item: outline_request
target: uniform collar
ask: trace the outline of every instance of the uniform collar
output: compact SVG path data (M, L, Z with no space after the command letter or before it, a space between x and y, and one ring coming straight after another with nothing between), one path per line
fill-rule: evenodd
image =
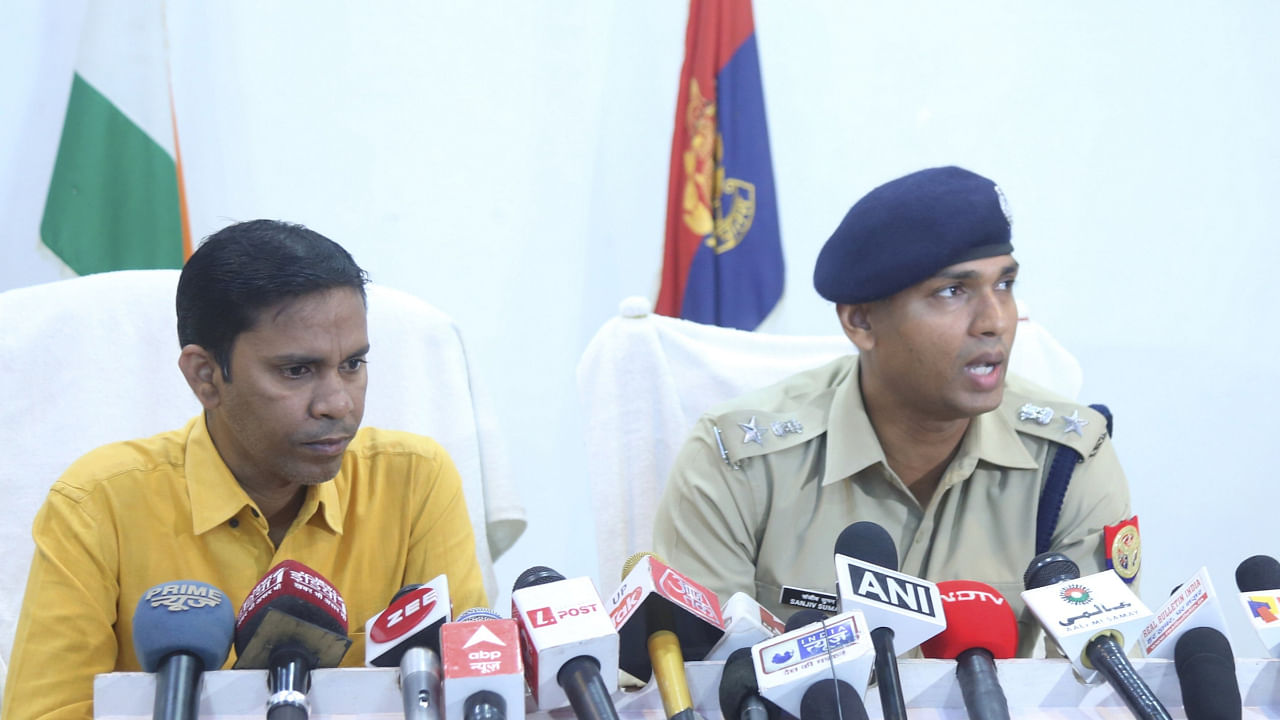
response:
M186 446L185 463L188 492L191 503L191 519L194 533L200 535L228 521L246 507L254 507L254 504L224 462L213 443L203 413L187 424L188 441ZM341 534L343 513L338 485L342 478L342 472L332 481L309 487L299 515L306 522L321 521L334 533Z
M856 355L850 371L836 389L832 399L827 428L826 458L822 484L827 485L852 476L878 463L887 467L885 456L866 411L861 394L858 362ZM980 460L1001 466L1020 469L1036 469L1038 465L1028 452L1010 422L1004 405L1014 401L1006 391L1001 407L973 418L952 466L962 469L965 475L971 474Z

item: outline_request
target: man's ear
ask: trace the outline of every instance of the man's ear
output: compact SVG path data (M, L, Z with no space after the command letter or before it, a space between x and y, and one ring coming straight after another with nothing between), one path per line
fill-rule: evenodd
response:
M861 353L872 349L875 339L870 317L870 305L866 303L860 304L837 304L836 310L845 334L851 340Z
M194 344L188 344L181 349L178 364L189 386L206 410L215 409L220 403L219 383L215 381L220 377L221 370L212 353L201 346Z

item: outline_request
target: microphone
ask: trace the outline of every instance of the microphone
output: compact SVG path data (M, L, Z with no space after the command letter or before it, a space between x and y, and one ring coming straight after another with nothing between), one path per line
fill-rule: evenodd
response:
M760 694L750 647L743 647L732 651L724 664L718 691L720 707L724 720L777 720L778 713L770 711L764 699Z
M237 617L235 631L236 669L268 669L269 696L267 706L267 720L306 720L310 714L306 694L310 685L310 671L315 668L336 667L350 646L346 606L341 596L326 579L308 567L294 560L285 560L270 570L248 594Z
M1202 567L1191 578L1174 589L1166 602L1157 610L1154 618L1142 629L1140 639L1145 655L1150 658L1173 659L1178 638L1194 627L1212 627L1224 634L1227 632L1226 623L1215 591L1206 568Z
M1171 720L1168 712L1130 663L1123 650L1124 636L1141 628L1152 615L1115 572L1105 571L1082 578L1075 563L1061 553L1047 552L1033 558L1024 576L1025 591L1020 595L1042 625L1089 683L1100 672L1134 714L1142 720Z
M816 681L826 679L840 680L857 693L865 690L875 655L867 621L860 610L852 610L829 618L815 610L800 610L787 621L788 632L751 647L751 654L760 694L791 715L800 716L805 694Z
M725 632L705 656L705 661L717 661L726 660L735 651L741 648L749 647L779 634L785 630L784 623L771 612L755 601L753 597L743 592L735 592L722 606L721 611Z
M1183 707L1188 720L1240 720L1242 716L1242 700L1236 675L1234 659L1230 644L1223 633L1213 627L1195 627L1183 633L1176 642L1174 660L1183 699Z
M228 656L235 624L233 610L224 593L210 584L192 580L158 584L147 590L139 600L133 616L133 640L135 652L144 671L157 674L153 717L159 720L192 720L197 719L202 672L220 668Z
M514 620L501 618L497 613L486 608L474 608L461 613L455 621L442 625L439 636L443 678L444 714L446 720L519 720L525 716L523 666L521 662L518 630Z
M981 582L956 580L937 583L947 623L945 631L922 643L921 649L926 658L953 659L957 661L957 676L968 715L973 720L1010 720L1007 701L999 682L994 659L1009 659L1015 655L1018 642L1017 621L1011 606L997 590Z
M568 579L551 568L537 565L524 571L516 580L512 594L512 615L517 624L521 640L526 679L538 708L548 710L570 704L579 720L619 720L609 692L617 688L618 664L618 636L590 579L586 577Z
M825 678L816 682L805 691L801 704L800 713L800 720L868 720L868 715L861 698L851 685L840 679Z
M652 553L636 553L624 563L622 583L609 601L610 614L620 638L619 664L622 670L643 681L653 678L658 686L666 716L673 720L693 720L693 706L684 667L685 660L702 660L724 633L724 623L715 594L665 564Z
M398 667L403 709L406 720L440 720L440 696L441 668L439 656L441 628L450 618L450 600L447 576L441 573L426 584L412 584L397 591L388 607L366 622L365 665L377 667Z
M1280 657L1280 563L1275 558L1264 555L1255 555L1241 562L1236 571L1236 581L1240 594L1240 600L1250 618L1252 627L1271 657Z
M888 532L878 524L864 521L851 524L840 533L835 545L835 564L842 609L859 609L865 614L875 651L875 666L884 720L906 720L905 703L896 659L895 642L905 651L936 635L946 627L937 586L925 580L897 572L898 563L896 547Z

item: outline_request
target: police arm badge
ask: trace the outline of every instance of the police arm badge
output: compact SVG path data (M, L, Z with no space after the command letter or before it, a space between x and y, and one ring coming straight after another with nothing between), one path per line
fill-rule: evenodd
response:
M1107 525L1104 529L1104 543L1107 567L1114 570L1126 583L1132 583L1139 572L1141 561L1141 542L1138 524L1138 517L1135 515L1130 518L1114 525Z

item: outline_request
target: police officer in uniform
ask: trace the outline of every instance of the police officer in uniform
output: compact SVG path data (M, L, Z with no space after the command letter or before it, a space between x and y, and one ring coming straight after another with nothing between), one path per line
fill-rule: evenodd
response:
M922 170L876 188L854 205L819 254L814 286L835 305L841 325L858 352L724 404L701 418L676 459L657 513L654 549L671 564L722 597L743 590L784 619L801 607L834 603L833 547L839 532L855 521L873 521L886 528L896 542L901 572L933 580L966 579L990 583L1019 613L1020 657L1031 654L1039 628L1020 600L1023 572L1038 550L1062 551L1088 575L1112 567L1129 582L1137 578L1139 542L1125 478L1108 437L1107 417L1006 373L1018 320L1012 291L1017 272L1005 197L993 181L959 167Z

